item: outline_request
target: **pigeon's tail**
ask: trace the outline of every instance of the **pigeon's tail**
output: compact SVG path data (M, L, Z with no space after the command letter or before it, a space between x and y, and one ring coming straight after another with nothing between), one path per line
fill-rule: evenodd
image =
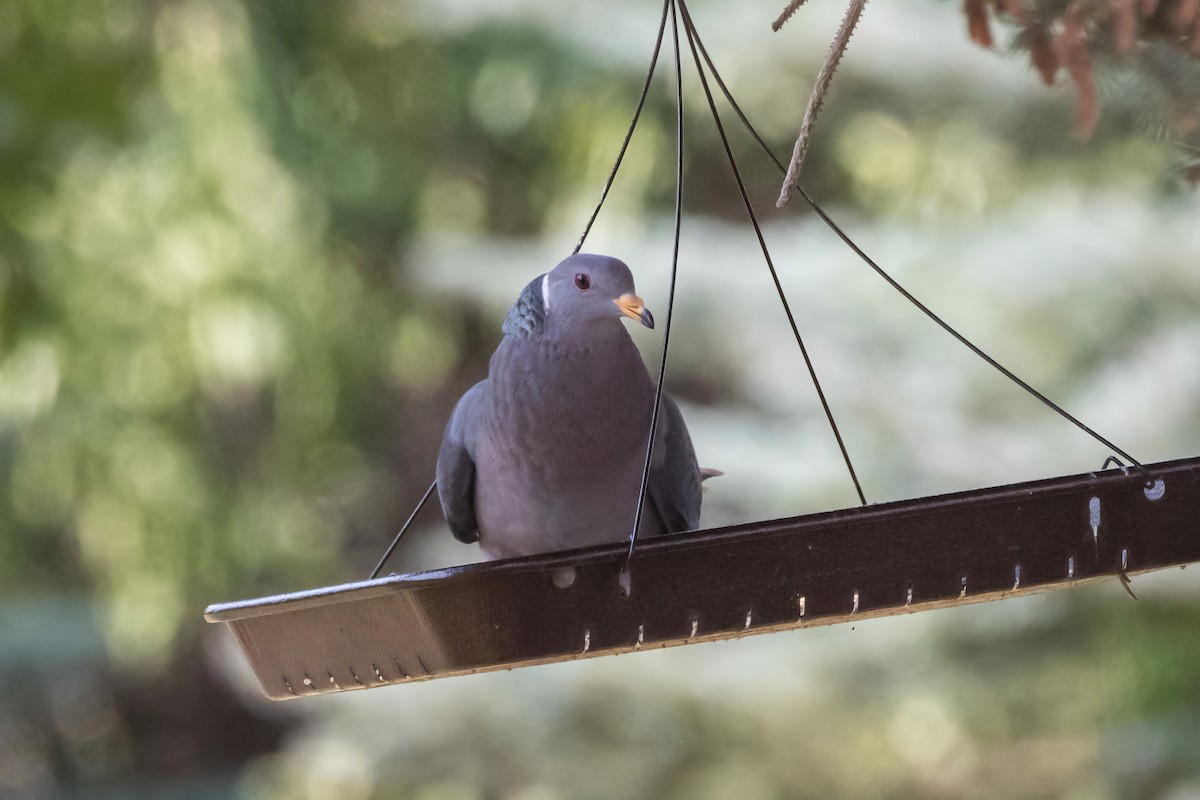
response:
M702 493L707 493L708 487L702 484L710 478L722 476L725 474L721 471L713 468L700 467L700 473L702 486L701 487Z

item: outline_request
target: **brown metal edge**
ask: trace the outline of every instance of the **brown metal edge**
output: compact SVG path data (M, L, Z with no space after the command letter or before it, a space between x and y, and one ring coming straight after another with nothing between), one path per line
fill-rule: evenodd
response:
M634 646L601 648L576 653L475 668L442 671L435 674L412 676L400 679L320 690L316 685L293 687L291 693L279 690L273 693L259 676L260 688L268 699L279 702L314 696L337 694L343 692L427 682L431 680L512 670L558 663L582 661L600 657L646 652L680 646L734 640L758 635L830 626L978 604L1041 594L1056 590L1098 583L1109 580L1119 580L1119 574L1114 573L1006 590L882 607L841 615L825 615L791 622L749 627L743 630L721 631L681 638L660 639ZM1128 571L1130 577L1188 566L1191 561ZM240 646L246 648L242 638L235 634Z

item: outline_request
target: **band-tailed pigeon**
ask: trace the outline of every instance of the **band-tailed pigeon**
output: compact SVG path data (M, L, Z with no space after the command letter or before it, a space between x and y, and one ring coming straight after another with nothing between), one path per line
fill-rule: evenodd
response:
M655 389L635 345L621 322L626 316L653 328L653 318L635 292L631 271L620 259L577 253L527 285L503 322L504 338L490 360L489 376L464 394L449 420L437 462L437 483L443 512L455 537L466 543L478 542L488 559L504 558L626 540L631 533L643 471ZM663 394L646 499L638 538L698 528L703 479L718 472L699 468L691 440L677 405Z

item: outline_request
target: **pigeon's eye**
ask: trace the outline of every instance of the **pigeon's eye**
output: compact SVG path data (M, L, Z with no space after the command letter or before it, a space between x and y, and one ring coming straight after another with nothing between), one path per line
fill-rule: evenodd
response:
M588 275L583 273L577 273L574 279L575 284L581 291L585 291L589 289L591 285L590 279Z

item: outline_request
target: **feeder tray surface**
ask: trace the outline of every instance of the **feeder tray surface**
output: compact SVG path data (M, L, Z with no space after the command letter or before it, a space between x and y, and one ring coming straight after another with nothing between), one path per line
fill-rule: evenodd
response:
M1200 457L1146 466L1156 479L1150 487L1141 473L1113 470L655 538L639 544L624 576L626 546L615 545L423 572L209 607L205 618L228 624L268 697L280 699L727 638L1025 594L1080 581L1119 576L1200 561ZM553 576L567 567L576 571L573 584L556 588Z

